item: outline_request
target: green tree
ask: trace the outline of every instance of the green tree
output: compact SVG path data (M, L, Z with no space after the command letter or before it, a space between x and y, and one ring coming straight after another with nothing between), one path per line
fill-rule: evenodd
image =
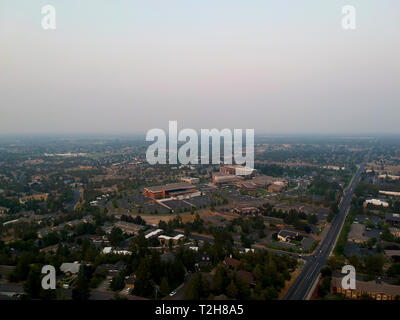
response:
M111 290L115 291L119 291L123 289L125 285L124 278L122 275L118 274L112 278L112 280L110 286Z
M135 295L142 296L148 296L152 295L153 291L153 286L152 286L150 281L151 279L151 275L150 271L149 264L146 258L142 258L137 271L136 273L136 277L135 284L133 291Z
M35 257L33 252L23 252L20 257L16 266L13 270L11 270L7 277L10 282L16 282L26 280L30 270L30 264L34 262L35 258Z
M388 274L391 276L400 276L400 263L398 262L392 264L391 265L388 270Z
M377 241L376 237L372 237L368 239L367 244L366 242L367 247L371 249L376 243Z
M324 277L322 282L320 286L318 288L318 296L322 298L329 294L331 285L331 278L329 277Z
M339 257L334 256L330 256L332 257L329 257L326 264L332 269L330 270L337 270L343 268L341 267L345 265L345 260L343 256L337 256Z
M148 242L143 232L141 231L140 231L137 237L134 238L131 243L130 248L130 249L133 253L135 255L138 257L144 257L148 251Z
M122 230L120 228L116 227L114 227L111 231L110 235L109 236L109 240L111 245L114 246L118 246L123 240L124 239Z
M238 294L238 290L233 280L232 279L230 283L226 289L226 291L227 295L231 298L236 298Z
M321 276L324 277L330 277L332 275L332 271L330 267L328 266L324 266L321 270Z
M207 279L199 272L200 273L196 273L190 281L186 290L185 295L185 299L188 300L198 300L207 298L209 296L210 290L209 283Z
M382 270L385 260L384 256L379 254L380 255L368 255L365 260L365 265L368 275L372 276L383 273L382 272Z
M24 290L28 297L32 299L37 299L40 297L41 285L41 275L39 267L35 265L32 265L28 274L26 282L24 284Z
M88 300L90 296L89 281L90 283L90 281L87 276L87 270L85 270L85 266L82 266L80 269L77 279L76 279L74 287L72 291L72 296L73 300L79 300L77 301Z
M227 276L227 272L225 267L223 265L219 264L216 269L215 275L213 281L213 289L214 291L217 295L223 293L227 285L227 283L229 280Z
M170 291L168 281L166 277L163 277L161 281L160 288L160 293L164 296L168 295Z

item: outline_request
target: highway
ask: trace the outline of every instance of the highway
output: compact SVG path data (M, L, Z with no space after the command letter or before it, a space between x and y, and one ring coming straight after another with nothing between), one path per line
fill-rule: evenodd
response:
M366 160L359 167L354 176L349 186L344 192L341 203L339 205L339 211L333 220L330 228L325 238L321 242L314 252L314 254L308 257L300 273L283 298L285 300L304 300L306 299L318 276L322 267L325 266L327 260L333 250L334 246L344 224L348 211L350 208L354 190L359 182L361 177L361 173L365 170ZM369 152L367 159L369 158Z

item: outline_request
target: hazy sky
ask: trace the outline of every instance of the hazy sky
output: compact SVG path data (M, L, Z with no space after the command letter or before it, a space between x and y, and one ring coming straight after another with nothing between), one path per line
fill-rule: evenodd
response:
M0 0L0 132L26 133L33 132L142 132L155 127L167 128L168 120L178 120L178 128L253 128L259 133L400 132L400 0L140 0ZM46 31L41 28L41 6L51 3L56 8L57 30ZM342 7L349 4L357 8L357 30L346 31L341 28Z

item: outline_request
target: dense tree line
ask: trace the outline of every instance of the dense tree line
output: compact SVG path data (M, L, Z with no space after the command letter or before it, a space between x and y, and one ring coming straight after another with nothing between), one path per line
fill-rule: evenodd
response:
M283 289L286 280L290 280L290 272L293 271L297 263L294 258L287 256L280 256L261 250L260 251L252 252L240 256L240 264L237 270L228 269L222 262L217 265L214 276L210 282L202 273L198 272L191 280L185 293L185 298L190 300L197 299L209 299L222 294L232 299L246 300L251 299L270 300L278 298L279 292ZM249 272L254 279L255 285L250 284L245 278L239 276L239 270Z

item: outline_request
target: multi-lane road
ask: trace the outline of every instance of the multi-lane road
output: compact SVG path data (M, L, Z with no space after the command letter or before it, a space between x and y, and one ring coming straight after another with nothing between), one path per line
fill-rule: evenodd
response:
M339 208L339 212L333 220L330 228L324 238L316 249L314 254L309 256L306 260L303 268L300 273L284 296L284 300L305 300L309 294L312 287L318 277L321 269L325 264L335 245L337 238L339 235L351 205L352 198L356 187L360 180L361 174L364 170L366 162L363 162L359 167L354 176L349 186L344 192Z

